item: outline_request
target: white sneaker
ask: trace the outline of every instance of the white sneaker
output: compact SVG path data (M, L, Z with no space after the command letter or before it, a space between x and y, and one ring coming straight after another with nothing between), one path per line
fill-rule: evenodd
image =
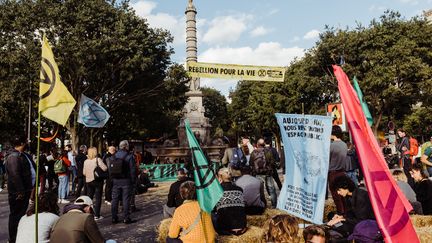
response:
M66 203L70 203L70 201L65 199L62 199L61 203L66 204Z
M57 203L62 203L62 199L58 199Z
M106 203L104 204L111 205L111 202L110 202L106 200L104 202Z
M105 217L101 216L97 217L96 216L94 217L95 221L97 221L102 219Z

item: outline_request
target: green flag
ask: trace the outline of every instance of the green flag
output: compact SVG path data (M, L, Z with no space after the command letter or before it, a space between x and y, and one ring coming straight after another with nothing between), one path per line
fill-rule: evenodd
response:
M188 120L185 120L185 124L186 132L189 144L192 151L192 160L194 168L194 175L198 201L202 210L208 213L210 213L223 195L223 190L212 169L209 165L192 131Z
M369 124L369 126L372 126L373 122L373 119L371 114L368 108L366 101L365 101L361 90L357 81L356 77L355 76L353 80L354 84L354 88L356 92L358 97L361 104L362 109Z

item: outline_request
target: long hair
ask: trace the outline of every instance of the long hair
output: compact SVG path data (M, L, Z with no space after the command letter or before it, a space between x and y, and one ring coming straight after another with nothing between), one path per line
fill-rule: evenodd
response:
M283 214L281 215L277 215L270 219L267 227L266 238L267 242L281 243L285 242L296 243L300 242L300 238L298 234L299 229L298 225L298 221L295 217L288 215Z
M49 212L47 213L52 213L58 215L59 215L60 212L59 207L57 204L57 194L52 192L45 192L39 196L39 202L38 213ZM32 204L28 210L26 214L28 216L35 214L35 204Z

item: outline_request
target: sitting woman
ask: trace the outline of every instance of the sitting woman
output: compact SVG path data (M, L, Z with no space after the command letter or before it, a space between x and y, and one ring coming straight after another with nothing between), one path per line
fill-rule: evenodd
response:
M418 200L422 205L423 214L426 215L432 215L432 181L429 180L422 167L422 164L414 164L411 169L410 173L413 178L415 182L414 190L415 190L417 202Z
M167 243L173 242L196 243L206 242L211 243L215 243L216 234L212 224L211 217L208 213L201 211L199 204L197 200L195 183L191 181L187 181L182 183L179 190L181 197L185 200L182 205L175 210L168 234Z
M300 238L298 234L299 228L297 219L292 216L283 214L281 215L277 215L270 219L268 225L268 229L265 236L266 242L281 243L285 242L296 243L300 242Z
M50 232L52 228L57 221L59 217L59 208L57 204L57 194L50 192L39 195L38 222L38 242L44 243L45 242L49 242ZM34 231L35 227L35 206L36 205L32 204L26 214L21 219L18 226L17 236L16 243L36 242L35 237Z
M354 183L349 177L343 175L336 178L333 182L331 186L337 193L345 199L347 207L347 212L343 215L339 215L335 214L332 218L326 225L332 226L332 229L338 232L344 236L342 237L348 237L353 231L356 224L363 220L371 219L375 221L375 218L369 197L368 192L361 188L357 188Z

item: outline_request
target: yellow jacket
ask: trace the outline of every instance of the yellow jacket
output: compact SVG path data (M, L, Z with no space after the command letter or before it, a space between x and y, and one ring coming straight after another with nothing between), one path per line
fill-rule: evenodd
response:
M185 230L193 223L199 214L200 208L197 200L192 201L186 200L183 204L176 209L173 216L173 219L170 226L168 236L171 238L177 238L179 235L182 229ZM189 233L179 238L185 243L215 243L216 234L212 224L211 217L208 213L202 212L201 220L193 228Z

